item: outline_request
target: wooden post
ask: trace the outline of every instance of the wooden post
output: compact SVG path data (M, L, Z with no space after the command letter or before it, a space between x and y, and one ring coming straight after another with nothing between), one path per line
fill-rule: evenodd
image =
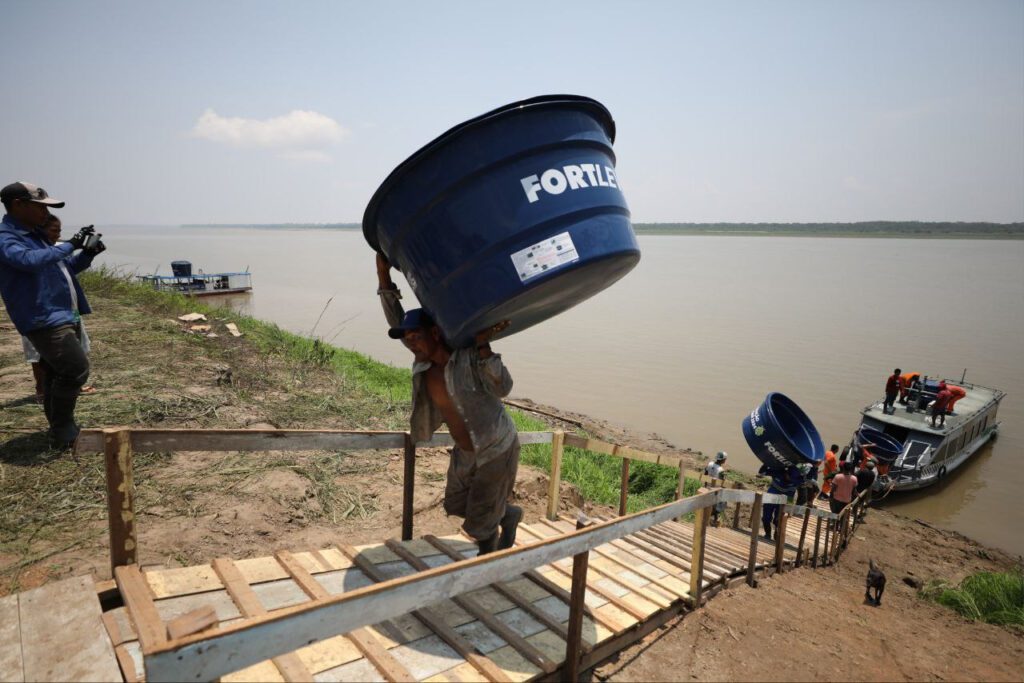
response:
M804 514L799 541L796 562L796 566L802 566L803 564L804 546L808 528L812 508L809 506L804 510Z
M742 504L738 500L735 505L734 513L732 523L732 528L737 531L739 528L741 509Z
M826 525L824 539L824 550L822 562L823 566L827 566L830 564L831 554L831 547L830 543L831 535L834 523L832 519L828 519Z
M111 565L112 575L115 567L131 565L137 563L137 539L135 529L133 462L130 429L104 429L104 447Z
M691 553L690 584L689 593L693 600L694 608L701 606L705 547L706 532L711 513L711 507L703 507L696 512L694 523L693 542Z
M685 487L685 469L683 461L679 461L679 468L678 481L675 499L678 500L682 499Z
M561 463L563 454L564 432L560 430L556 430L552 434L551 449L551 466L549 480L547 514L547 518L552 521L556 520L559 505L561 470Z
M566 645L565 663L562 672L562 680L573 682L578 681L582 644L582 633L589 555L588 551L574 556L572 573L569 612L568 635ZM580 513L576 526L577 530L585 528L589 523L584 516Z
M410 433L405 433L404 454L403 494L402 517L402 525L401 536L402 540L413 540L413 523L416 449Z
M762 503L762 494L757 492L751 510L750 552L749 552L747 574L747 584L753 588L756 584L754 572L757 558L758 541Z
M630 458L623 458L622 462L621 471L620 496L618 514L621 516L626 515L628 492L630 462Z
M812 554L812 567L817 568L819 557L819 544L821 536L822 517L818 516L816 520L814 543Z
M775 543L775 557L776 573L783 573L786 529L789 516L786 511L786 504L782 502L779 506L777 521Z

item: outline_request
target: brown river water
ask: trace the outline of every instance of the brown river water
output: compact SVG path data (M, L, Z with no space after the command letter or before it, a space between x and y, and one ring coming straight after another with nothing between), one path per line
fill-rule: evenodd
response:
M1007 391L999 412L1001 434L942 483L915 494L890 495L883 504L891 510L956 530L989 545L1024 555L1024 310L1024 241L710 236L640 236L642 260L636 269L613 287L556 318L497 343L515 380L514 394L662 436L677 445L709 453L727 450L732 467L753 472L759 465L742 438L740 420L774 390L795 400L813 420L826 443L847 444L863 407L882 396L885 380L894 368L959 379L966 368L967 381ZM229 298L228 305L297 333L315 335L390 363L405 366L411 358L401 344L388 339L377 298L373 253L356 230L146 227L106 229L104 262L132 272L169 274L171 260L187 260L210 273L251 269L255 292ZM406 286L406 306L414 305Z

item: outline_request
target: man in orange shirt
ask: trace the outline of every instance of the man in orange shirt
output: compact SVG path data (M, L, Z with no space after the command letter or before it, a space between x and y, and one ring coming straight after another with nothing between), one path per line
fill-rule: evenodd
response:
M823 481L821 490L823 495L828 497L831 492L832 484L832 478L838 473L838 464L836 456L836 452L838 449L838 445L832 444L829 450L826 452L823 465Z

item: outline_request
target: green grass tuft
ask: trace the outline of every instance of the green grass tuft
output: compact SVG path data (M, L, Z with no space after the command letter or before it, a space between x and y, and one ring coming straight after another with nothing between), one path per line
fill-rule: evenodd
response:
M982 621L993 624L1004 625L1024 626L1024 573L1018 570L1009 572L981 572L965 578L956 588L945 582L935 582L923 591L925 596L956 611L969 619Z

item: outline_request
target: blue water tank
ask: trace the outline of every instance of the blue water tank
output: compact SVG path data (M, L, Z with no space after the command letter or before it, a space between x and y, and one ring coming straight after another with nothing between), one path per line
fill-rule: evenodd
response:
M640 257L627 206L615 172L615 124L608 110L594 99L570 95L548 95L509 104L458 125L417 151L389 175L367 204L362 226L367 242L404 273L421 305L431 313L453 347L471 345L474 333L507 319L512 323L499 337L518 332L568 309L616 282L636 265Z
M892 437L878 430L862 425L855 434L855 442L858 447L867 447L870 452L880 463L887 464L894 462L903 451L904 444Z
M190 277L192 273L192 264L188 261L172 261L171 264L172 272L175 277Z
M751 450L762 463L773 469L784 469L806 463L816 465L824 460L825 448L817 430L807 415L789 398L777 391L767 394L767 398L742 421L742 432Z

